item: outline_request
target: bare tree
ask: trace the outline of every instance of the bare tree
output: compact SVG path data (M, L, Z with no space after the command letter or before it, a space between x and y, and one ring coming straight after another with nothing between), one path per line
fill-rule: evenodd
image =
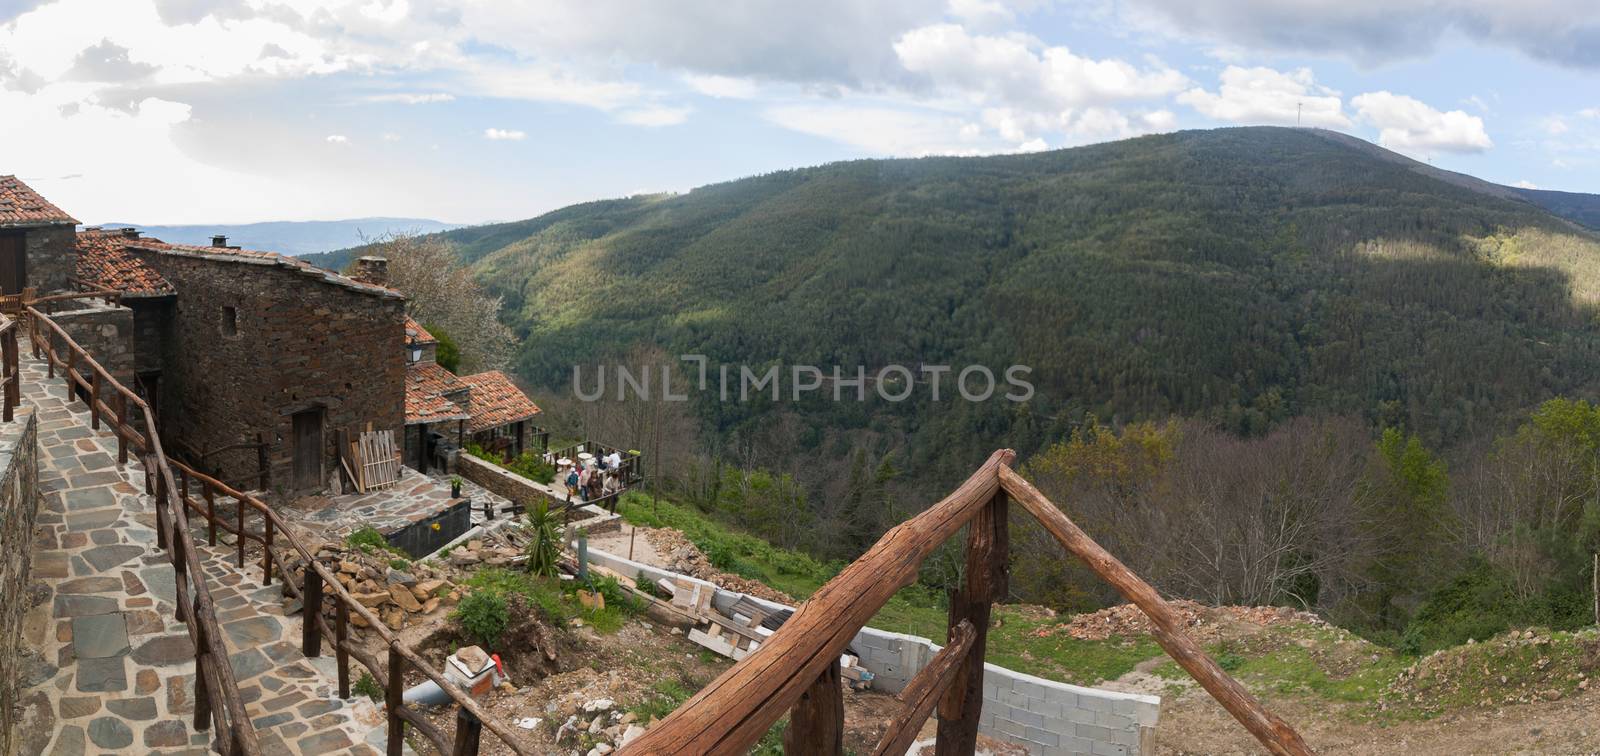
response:
M389 234L369 241L364 253L387 258L389 285L407 295L407 314L426 326L443 329L461 350L461 372L468 373L507 367L514 338L511 330L500 321L501 298L490 294L461 262L450 242L437 235Z

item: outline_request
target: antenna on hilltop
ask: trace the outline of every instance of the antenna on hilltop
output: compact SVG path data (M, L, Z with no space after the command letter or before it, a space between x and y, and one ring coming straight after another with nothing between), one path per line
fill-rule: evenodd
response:
M1297 102L1297 127L1301 127L1303 104L1303 102Z

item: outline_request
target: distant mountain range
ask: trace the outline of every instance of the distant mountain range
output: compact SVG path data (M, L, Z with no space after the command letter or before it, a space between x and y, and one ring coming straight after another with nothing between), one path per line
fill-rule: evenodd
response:
M364 241L392 233L434 233L456 229L462 226L428 219L379 217L326 221L277 221L243 224L179 225L148 225L124 222L99 224L110 228L133 227L148 235L173 243L207 245L215 234L227 235L229 244L298 256L346 249L360 245Z

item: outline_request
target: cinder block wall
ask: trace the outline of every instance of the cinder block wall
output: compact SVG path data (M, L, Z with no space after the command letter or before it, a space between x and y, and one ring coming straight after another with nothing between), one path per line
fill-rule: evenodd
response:
M981 732L990 737L1024 746L1038 756L1066 756L1070 754L1153 754L1154 736L1160 709L1159 697L1111 691L1056 682L986 663ZM864 628L851 644L860 655L861 665L874 675L873 688L896 694L942 648L927 638ZM668 577L694 582L715 589L720 596L738 596L702 581L593 549L589 550L590 560L627 576L643 575L652 580ZM752 601L777 609L780 605L750 596Z
M20 703L17 699L23 614L30 608L28 600L34 528L38 513L36 419L31 407L17 407L13 422L0 424L0 590L6 598L0 602L0 755L14 752Z

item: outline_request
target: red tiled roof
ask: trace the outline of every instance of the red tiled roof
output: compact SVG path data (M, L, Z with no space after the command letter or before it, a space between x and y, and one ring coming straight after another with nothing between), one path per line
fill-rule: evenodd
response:
M75 224L76 220L49 202L13 175L0 176L0 227Z
M470 387L471 418L468 424L468 431L474 433L528 419L540 413L540 409L501 371L491 371L459 378Z
M137 296L143 295L154 296L173 294L175 290L165 278L145 261L128 251L127 244L138 239L127 235L121 230L104 230L90 228L77 233L77 248L76 277L88 284ZM152 238L141 241L160 243Z
M407 315L405 323L407 342L408 345L419 345L434 344L438 343L436 338L419 323Z
M460 405L450 399L448 395L469 390L469 385L436 363L425 362L409 365L406 372L405 419L406 425L468 419L468 415Z
M331 284L363 293L392 298L404 298L399 291L382 286L361 282L331 271L316 266L294 257L273 252L222 247L199 246L165 243L152 240L132 240L128 246L133 249L165 254L259 265L271 265L297 272L309 277L319 279Z

